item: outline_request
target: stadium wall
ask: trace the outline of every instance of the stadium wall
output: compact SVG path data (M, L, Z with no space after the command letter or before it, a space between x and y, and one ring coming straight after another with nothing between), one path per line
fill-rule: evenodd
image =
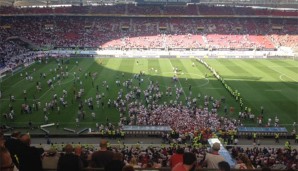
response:
M158 50L130 50L126 51L118 50L79 50L81 51L75 50L52 50L48 51L41 51L35 52L36 56L39 57L45 56L54 57L64 56L69 57L82 57L105 58L162 58L191 58L195 57L204 58L249 58L253 59L258 58L264 59L269 58L293 58L294 54L289 52L281 51L231 51L227 50L223 51L212 51L190 50L179 50L174 51L174 50L170 51Z

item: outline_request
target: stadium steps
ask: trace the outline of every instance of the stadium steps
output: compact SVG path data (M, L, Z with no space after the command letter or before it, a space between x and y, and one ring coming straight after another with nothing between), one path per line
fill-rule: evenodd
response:
M129 11L128 9L128 5L125 5L125 10L124 14L127 15L128 15Z
M275 47L279 47L278 43L274 40L275 39L270 36L266 35L265 37L270 41L272 42L272 43Z
M198 15L200 15L200 11L199 10L198 5L195 5L196 9Z
M203 40L206 45L208 45L208 41L206 37L207 36L203 34L202 37Z
M15 44L19 46L23 46L34 49L38 49L41 47L35 44L31 41L30 40L23 37L14 36L16 37L11 37L6 40L7 41L11 41L15 43Z

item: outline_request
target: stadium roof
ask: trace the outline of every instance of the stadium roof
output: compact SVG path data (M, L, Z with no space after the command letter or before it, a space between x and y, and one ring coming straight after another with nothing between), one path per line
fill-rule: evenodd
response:
M221 5L235 5L258 6L264 6L280 8L287 7L294 8L298 8L298 0L0 0L0 6L16 6L20 7L21 6L35 6L58 5L86 5L103 4L134 3L146 2L147 4L151 2L154 3L159 3L166 4L170 3L172 4L176 2L177 3L198 3L202 4Z

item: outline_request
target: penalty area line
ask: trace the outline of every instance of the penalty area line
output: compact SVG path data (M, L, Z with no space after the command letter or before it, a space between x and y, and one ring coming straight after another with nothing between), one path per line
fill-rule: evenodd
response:
M263 91L274 92L281 92L281 90L279 89L267 89Z

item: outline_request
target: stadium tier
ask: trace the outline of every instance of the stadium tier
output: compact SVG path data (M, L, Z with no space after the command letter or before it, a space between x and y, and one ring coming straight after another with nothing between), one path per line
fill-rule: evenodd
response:
M110 5L88 6L80 6L58 7L22 7L24 8L12 7L6 6L0 7L0 14L15 15L25 14L36 15L42 14L46 15L51 14L71 14L80 15L89 14L91 15L96 14L103 15L107 14L112 15L140 15L167 16L195 16L199 17L206 16L238 16L242 15L251 16L264 16L287 17L294 17L298 15L298 11L294 8L287 9L261 8L243 7L225 6L203 5L196 5L192 4L186 5L148 5L123 4L117 5Z
M0 45L2 56L9 57L29 51L28 46L30 45L36 48L40 47L55 48L76 48L121 49L162 49L166 50L177 49L184 49L221 50L275 50L282 46L297 48L297 19L253 19L247 18L243 19L235 18L216 18L212 19L208 18L137 18L105 17L71 17L61 16L53 17L49 16L41 17L36 16L32 17L5 17L1 18L1 25L0 34L2 41ZM23 42L26 46L19 45Z
M0 7L0 127L0 170L17 169L21 171L32 170L96 170L119 171L128 167L133 170L170 170L175 171L203 169L218 170L267 168L279 170L298 169L297 134L297 71L298 29L298 9L259 8L201 4L173 5L156 4L144 5L133 3L111 5L84 6L81 0L81 6L49 6L40 8L34 7ZM61 138L100 137L100 144L78 143L65 144L51 141L51 136ZM31 146L30 135L45 138L47 145L41 143L38 148ZM264 138L273 139L274 148L260 146ZM142 138L147 141L160 141L155 148L152 144L142 145ZM128 140L138 141L133 145L124 144ZM239 138L249 144L239 145ZM30 3L18 1L13 5ZM115 142L112 146L105 138ZM29 132L21 135L18 131Z

